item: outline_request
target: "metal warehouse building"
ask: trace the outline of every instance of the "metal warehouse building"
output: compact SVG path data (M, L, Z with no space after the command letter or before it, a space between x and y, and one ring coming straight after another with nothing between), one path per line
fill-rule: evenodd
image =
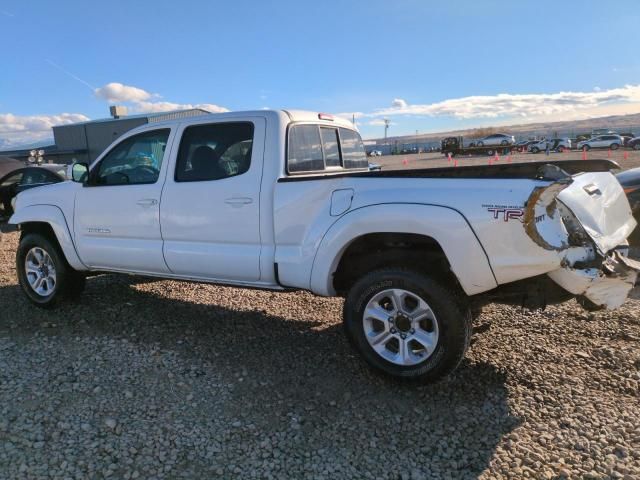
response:
M135 115L125 115L126 111L121 107L111 107L111 118L90 121L53 127L53 132L56 148L46 153L46 159L58 163L71 163L75 161L92 162L115 140L128 131L141 125L203 115L211 112L200 109L193 109Z

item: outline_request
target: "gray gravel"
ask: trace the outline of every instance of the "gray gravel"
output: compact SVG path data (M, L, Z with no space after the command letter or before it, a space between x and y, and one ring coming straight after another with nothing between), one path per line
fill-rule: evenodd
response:
M341 331L341 301L300 293L282 294L110 275L91 278L81 301L47 313L28 305L16 284L13 260L17 235L7 235L0 241L0 478L242 478L393 479L488 478L640 478L640 301L632 300L615 313L586 314L573 302L533 314L502 306L489 306L478 320L468 357L452 377L433 386L404 385L374 375L350 349Z

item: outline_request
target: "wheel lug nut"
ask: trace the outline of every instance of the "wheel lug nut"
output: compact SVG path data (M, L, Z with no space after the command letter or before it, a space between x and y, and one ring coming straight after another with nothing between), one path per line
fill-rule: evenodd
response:
M396 329L394 328L393 328L390 330L392 334L395 334L396 333Z
M415 329L412 328L410 331L411 334L414 334L415 333Z
M388 320L390 323L394 323L394 319L393 317L389 317Z
M405 334L401 334L401 338L404 339L406 338L406 335Z

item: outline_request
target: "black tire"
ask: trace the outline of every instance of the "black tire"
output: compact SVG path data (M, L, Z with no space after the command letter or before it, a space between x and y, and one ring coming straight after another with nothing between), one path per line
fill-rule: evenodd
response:
M540 149L538 147L534 147L530 149L531 153L536 154L540 152Z
M621 146L617 143L613 143L610 145L610 149L612 150L616 150Z
M453 371L461 362L469 345L472 329L472 322L470 309L464 295L453 288L446 287L444 283L429 276L401 267L394 267L373 271L365 275L356 282L350 290L344 304L343 320L346 333L350 341L369 365L378 371L396 378L429 382L433 382ZM425 360L410 366L396 364L384 358L373 349L366 337L363 313L369 301L377 294L391 288L403 289L421 298L428 303L436 318L439 332L436 346L433 351Z
M491 149L487 150L487 155L490 156L494 156L495 154L495 150Z
M583 148L583 150L588 151L592 148L588 145L584 145Z
M640 150L640 142L638 142L633 145L633 150Z
M16 268L19 284L29 300L38 307L45 308L53 308L63 300L76 298L84 291L85 281L85 275L73 269L66 260L56 241L51 241L47 236L35 232L22 237L16 253ZM52 261L55 268L56 282L50 293L43 295L39 294L29 285L25 264L28 253L34 248L39 248L45 251Z

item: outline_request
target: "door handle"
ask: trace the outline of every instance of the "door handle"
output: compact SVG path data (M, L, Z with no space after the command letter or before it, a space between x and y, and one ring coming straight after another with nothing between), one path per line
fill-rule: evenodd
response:
M141 199L136 202L138 204L137 205L145 207L157 205L158 204L158 200L156 199Z
M251 204L253 201L253 199L248 197L232 197L234 198L229 198L225 200L225 203L236 207L239 207L243 205Z

